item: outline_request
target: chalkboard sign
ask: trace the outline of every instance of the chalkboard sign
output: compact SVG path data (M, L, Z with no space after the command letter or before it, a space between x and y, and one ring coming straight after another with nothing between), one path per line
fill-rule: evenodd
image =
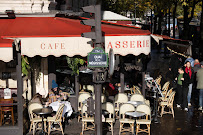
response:
M104 52L105 51L101 48L97 47L93 49L88 55L88 67L108 67L108 54Z

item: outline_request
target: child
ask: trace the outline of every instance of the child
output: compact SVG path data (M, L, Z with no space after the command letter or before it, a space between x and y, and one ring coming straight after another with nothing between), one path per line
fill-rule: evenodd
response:
M182 67L178 69L178 77L175 78L176 81L177 79L177 106L179 109L182 105L182 109L183 107L185 111L188 111L188 103L187 98L188 92L188 88L190 80L189 76L188 74L184 72L183 68Z

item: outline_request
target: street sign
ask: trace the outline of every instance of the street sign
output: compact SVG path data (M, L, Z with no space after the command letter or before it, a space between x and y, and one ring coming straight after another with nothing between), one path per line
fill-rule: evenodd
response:
M101 48L97 47L93 49L88 55L88 65L86 66L91 67L108 67L108 54L104 52L105 51Z
M102 83L106 82L106 80L107 72L103 71L94 71L93 74L93 82L96 83Z

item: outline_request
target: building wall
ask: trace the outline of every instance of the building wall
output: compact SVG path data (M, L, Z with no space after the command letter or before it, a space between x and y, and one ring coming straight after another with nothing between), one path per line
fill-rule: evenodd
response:
M16 14L17 13L48 13L50 9L51 10L55 10L55 7L57 3L56 4L55 0L0 0L0 13L5 13L6 10L14 10Z

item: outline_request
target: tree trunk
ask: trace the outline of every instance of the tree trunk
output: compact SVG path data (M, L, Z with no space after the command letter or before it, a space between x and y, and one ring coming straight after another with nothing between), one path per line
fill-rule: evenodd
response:
M200 26L200 30L201 36L200 34L201 38L200 36L201 41L203 41L203 11L201 14ZM203 10L203 0L202 1L202 12Z
M154 21L154 31L153 29L155 35L157 32L156 28L157 30L157 24L156 26L157 22L157 16L155 14Z
M189 15L188 10L188 6L183 6L184 12L184 20L183 29L184 27L183 34L183 39L188 40L189 38L189 22L188 13Z
M169 10L168 15L168 35L170 38L170 8L167 10Z
M158 29L157 34L161 35L162 28L161 30L162 19L163 17L162 18L162 13L163 12L159 11L159 16L158 25Z
M177 6L177 0L176 0L174 4L175 8L174 6L173 15L173 38L175 38L175 29L176 31L175 26L176 28L175 23L176 14Z

